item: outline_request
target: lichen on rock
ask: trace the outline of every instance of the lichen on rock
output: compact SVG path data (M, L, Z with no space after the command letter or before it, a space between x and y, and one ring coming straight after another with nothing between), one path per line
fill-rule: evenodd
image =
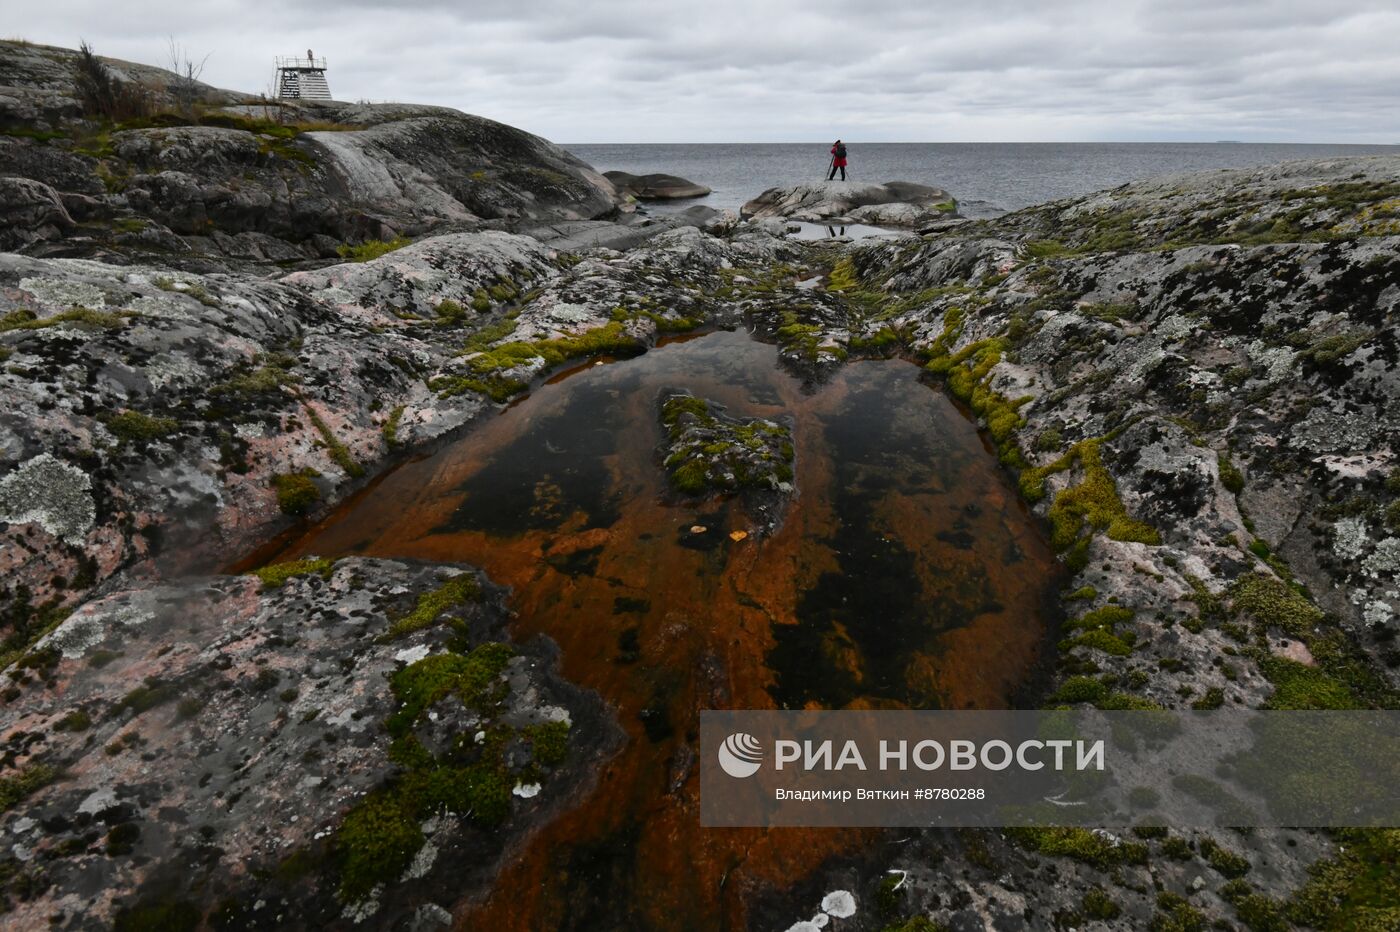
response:
M673 487L686 495L763 489L788 494L793 490L795 453L790 426L762 418L737 418L725 413L723 406L682 392L662 392L659 417L668 435L664 450L664 464Z
M81 545L96 520L96 506L92 493L92 480L86 472L46 452L26 461L0 479L0 520L12 524L37 523L49 533L71 545Z

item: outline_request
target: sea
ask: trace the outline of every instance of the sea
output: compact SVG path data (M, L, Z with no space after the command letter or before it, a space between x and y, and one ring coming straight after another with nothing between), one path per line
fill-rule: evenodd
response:
M1400 155L1400 146L1319 144L1204 143L863 143L848 142L850 179L860 181L909 181L943 188L957 198L964 216L987 217L1058 199L1077 196L1158 175L1255 166L1290 160L1341 156ZM564 147L600 171L620 170L636 174L659 172L678 175L711 188L713 193L702 199L646 205L649 212L662 213L698 204L735 209L767 188L825 179L831 142L806 144L575 144Z

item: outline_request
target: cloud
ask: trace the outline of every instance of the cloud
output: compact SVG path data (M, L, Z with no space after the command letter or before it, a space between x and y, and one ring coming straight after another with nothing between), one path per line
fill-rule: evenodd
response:
M917 4L902 0L687 0L662 4L651 0L338 0L209 0L205 2L70 0L61 4L28 3L7 11L5 33L71 47L84 37L103 54L160 64L172 34L196 58L209 53L204 79L221 86L257 92L269 87L273 58L310 48L329 58L331 86L339 98L437 103L503 120L560 141L807 141L840 133L864 141L1208 139L1356 142L1400 142L1400 112L1392 105L1400 64L1392 49L1400 19L1392 0L1170 0L1068 0L1038 4L1009 0Z

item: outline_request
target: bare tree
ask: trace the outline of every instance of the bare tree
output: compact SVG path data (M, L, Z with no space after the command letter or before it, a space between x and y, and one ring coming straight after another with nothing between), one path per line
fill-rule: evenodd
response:
M200 79L209 55L207 54L197 61L170 35L168 42L168 59L169 69L176 76L168 89L181 113L187 116L192 115L195 105L200 98Z

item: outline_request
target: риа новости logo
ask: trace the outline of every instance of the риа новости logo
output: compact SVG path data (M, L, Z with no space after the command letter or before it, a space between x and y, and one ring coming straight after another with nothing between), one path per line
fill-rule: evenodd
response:
M721 767L726 774L735 778L745 778L751 776L760 769L763 755L762 747L759 741L748 733L736 733L730 735L719 748L718 757Z

